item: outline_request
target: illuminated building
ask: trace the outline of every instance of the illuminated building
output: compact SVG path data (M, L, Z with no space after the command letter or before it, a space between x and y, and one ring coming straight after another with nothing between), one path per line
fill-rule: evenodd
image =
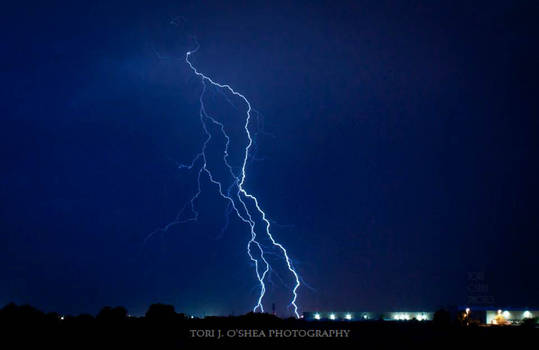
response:
M506 325L517 324L521 323L524 319L528 319L532 318L539 317L539 310L516 309L512 308L502 308L494 310L486 310L486 324L497 325Z
M303 315L305 320L314 321L318 320L341 321L371 321L375 320L398 321L410 321L414 320L421 321L428 321L432 320L434 313L429 311L410 311L388 312L368 312L336 311L315 311L313 312L304 312Z
M517 325L526 319L539 318L539 310L535 309L506 307L480 306L472 307L459 308L459 312L467 312L471 320L474 320L482 324L493 325Z

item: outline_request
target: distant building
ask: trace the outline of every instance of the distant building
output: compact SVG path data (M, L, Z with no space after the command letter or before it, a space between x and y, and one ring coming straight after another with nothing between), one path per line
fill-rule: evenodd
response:
M324 311L312 311L303 313L303 319L310 321L322 320L337 321L371 321L375 320L396 321L405 321L409 320L426 321L431 321L435 312L425 311L408 311L386 312L362 312Z
M452 317L471 322L490 325L515 325L520 324L524 319L539 318L539 310L535 309L499 307L486 306L476 307L464 307L452 308ZM372 312L332 311L310 311L303 313L303 318L308 321L373 321L377 320L392 321L410 321L414 320L421 321L432 321L435 313L431 311L406 311Z
M530 318L539 317L539 310L511 309L499 309L497 310L486 310L486 324L494 324L498 325L511 324L519 324L524 320Z
M459 312L463 313L468 312L472 320L476 320L483 324L492 325L514 325L519 324L524 320L539 317L539 310L534 309L520 308L484 306L479 306L473 307L459 307Z

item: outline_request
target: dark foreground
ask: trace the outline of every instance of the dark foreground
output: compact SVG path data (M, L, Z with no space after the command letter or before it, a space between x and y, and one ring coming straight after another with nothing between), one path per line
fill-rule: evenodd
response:
M43 313L29 306L16 306L11 304L0 310L0 348L15 343L18 349L29 345L40 348L51 345L55 348L125 348L129 347L158 349L163 348L186 348L193 345L243 343L247 344L266 343L282 344L286 343L348 345L386 347L415 347L436 349L442 346L454 346L463 348L507 345L513 347L519 344L536 344L539 340L539 329L534 325L510 326L504 327L464 326L446 318L429 322L410 321L404 322L375 321L369 322L311 322L293 319L282 319L266 314L251 314L235 317L214 317L202 319L192 319L175 312L171 305L152 305L144 317L129 317L124 308L104 308L96 317L85 315L63 317L55 313Z

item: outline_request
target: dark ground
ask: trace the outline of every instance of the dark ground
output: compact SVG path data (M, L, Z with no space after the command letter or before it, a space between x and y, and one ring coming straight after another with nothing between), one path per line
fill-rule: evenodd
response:
M60 315L53 313L44 313L30 306L18 306L10 304L0 310L1 336L0 349L7 344L16 344L18 349L29 346L36 348L48 347L59 348L126 348L130 347L159 349L164 348L180 348L200 344L258 344L262 343L287 344L318 344L372 346L385 348L391 346L437 348L448 345L468 348L472 346L477 347L525 344L531 345L538 340L539 330L536 326L525 325L505 327L461 326L448 317L449 313L444 313L431 322L420 322L416 321L400 322L377 321L367 322L311 322L293 319L280 319L268 314L251 314L235 317L211 317L203 319L191 319L182 314L175 312L172 306L160 304L152 305L144 317L129 317L125 308L119 307L114 308L106 307L95 317L90 315L66 316L62 319ZM312 330L349 330L349 337L275 337L277 330L311 330L311 334L316 334ZM203 337L193 336L196 330L204 330L213 336ZM259 337L245 337L240 335L242 331L251 330L251 334L266 335ZM219 330L223 338L217 339Z

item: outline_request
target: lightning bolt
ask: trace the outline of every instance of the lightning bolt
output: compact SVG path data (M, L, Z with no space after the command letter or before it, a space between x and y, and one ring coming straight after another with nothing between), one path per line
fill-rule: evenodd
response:
M298 290L301 285L299 276L285 247L277 241L271 232L271 225L266 213L262 208L257 197L247 191L245 187L247 163L250 157L250 152L254 142L249 127L253 111L254 111L248 99L242 94L233 89L230 85L218 83L208 76L202 73L192 64L190 57L199 50L199 45L197 41L195 49L186 52L185 61L193 73L201 79L202 89L199 98L200 107L199 114L202 128L206 137L202 145L201 151L197 154L189 164L180 164L178 168L190 170L198 168L197 183L197 191L180 211L174 220L167 225L151 233L146 240L158 231L165 232L171 227L175 225L192 221L197 221L199 215L195 204L201 192L201 178L205 174L211 183L216 185L219 195L229 203L227 209L236 214L236 216L250 228L251 237L247 245L247 253L250 259L254 263L256 276L260 287L260 292L256 303L252 312L264 312L263 301L266 291L266 285L265 281L271 268L266 256L270 252L265 252L263 246L259 241L256 229L255 215L261 217L264 229L262 233L280 253L294 281L294 285L291 291L292 298L289 305L292 309L296 317L299 317L297 302ZM228 160L229 154L230 137L227 133L224 125L207 112L204 102L204 98L209 85L220 90L230 104L227 93L240 99L246 107L244 128L248 141L244 149L242 164L239 174L236 174ZM233 180L232 184L224 192L222 183L216 179L208 168L206 150L212 136L208 125L216 126L226 141L223 152L223 162ZM192 213L189 217L183 218L187 209Z

